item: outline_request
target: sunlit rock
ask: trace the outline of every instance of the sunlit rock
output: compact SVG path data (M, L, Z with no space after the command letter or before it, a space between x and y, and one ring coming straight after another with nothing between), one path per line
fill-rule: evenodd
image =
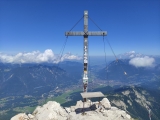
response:
M112 107L110 104L109 100L106 98L105 98L101 100L103 101L97 102L92 102L91 100L87 100L87 102L77 101L77 103L75 106L67 107L64 108L60 106L60 104L54 101L50 101L43 105L44 106L39 106L35 109L33 113L31 114L26 115L25 113L21 113L11 118L11 120L25 120L23 119L30 120L131 120L131 116L126 113L126 112L115 107ZM99 106L100 102L102 106L100 108Z

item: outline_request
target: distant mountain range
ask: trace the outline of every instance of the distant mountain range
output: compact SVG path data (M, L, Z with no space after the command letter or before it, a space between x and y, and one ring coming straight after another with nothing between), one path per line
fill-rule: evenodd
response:
M8 65L2 64L0 66L0 96L18 95L33 94L41 94L50 90L57 87L58 86L59 88L74 84L78 81L78 78L76 79L73 74L73 76L68 73L70 72L67 72L59 67L53 65L53 66L40 65L30 64L26 65L26 64L20 66L18 65L12 65L6 64Z
M43 63L45 64L8 64L0 63L0 89L1 93L0 95L10 95L32 93L35 91L38 91L38 88L42 88L49 89L57 87L63 87L75 84L76 83L82 79L83 71L83 64L78 62L65 61L60 63L59 62L58 66L55 64ZM89 66L89 70L92 75L94 75L94 79L109 80L119 81L121 82L130 84L135 83L147 83L160 81L160 64L158 64L153 67L147 68L149 67L136 67L132 65L129 64L130 59L123 59L116 61L112 61L109 65L105 66L106 65L99 65Z
M142 57L147 56L152 57L156 59L158 59L156 58L160 59L160 55L148 55L140 53L138 53L134 51L129 51L131 52L127 52L122 54L120 54L116 56L120 59L131 59L137 57Z
M10 64L0 63L0 102L4 104L0 104L0 110L7 110L11 107L9 106L18 107L20 101L26 101L20 106L24 106L30 104L33 106L37 106L39 100L45 99L45 93L47 96L51 92L50 96L54 96L56 93L60 94L60 92L55 92L56 89L63 91L73 85L78 86L82 85L83 68L83 64L79 62L71 61L65 61L58 64L45 63L41 64ZM100 89L95 89L95 91L101 91L107 95L112 104L116 106L127 110L134 117L138 119L147 119L146 115L148 115L147 110L145 106L141 106L141 103L137 103L137 101L143 102L141 99L145 98L145 103L149 102L152 104L147 104L152 110L155 116L153 120L158 120L157 118L159 113L156 105L159 101L160 91L160 64L156 60L156 64L152 67L136 67L133 65L129 64L130 59L119 59L118 61L114 60L107 65L102 63L92 65L89 65L89 72L88 77L93 81L100 80L106 82L108 81L108 85L110 86L110 89L106 88ZM80 95L76 93L71 96L72 100L80 99ZM129 91L129 95L125 95L126 92ZM138 99L138 95L137 97L138 92L141 95ZM140 113L136 111L140 109L142 112ZM111 83L117 83L120 85L113 84ZM146 90L146 93L142 92ZM119 103L123 103L120 106ZM16 95L17 97L12 98ZM73 103L75 101L70 101ZM126 108L123 106L127 106Z
M154 81L156 79L160 79L160 64L155 65L154 67L136 67L132 65L129 64L129 59L121 59L123 60L113 61L109 64L109 65L102 69L97 72L98 77L102 79L114 80L118 80L124 82L130 83L131 82L141 82Z
M126 111L134 118L140 120L149 120L149 109L150 111L150 116L152 120L159 120L160 118L160 89L157 89L149 88L142 84L142 85L135 86L129 85L131 86L117 86L111 87L109 86L102 88L95 89L94 91L102 91L107 97L110 101L112 106L115 106Z

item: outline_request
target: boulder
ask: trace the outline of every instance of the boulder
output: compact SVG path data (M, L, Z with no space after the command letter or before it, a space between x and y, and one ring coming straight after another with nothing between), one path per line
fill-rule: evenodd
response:
M70 108L71 112L75 112L75 108L76 110L75 106L71 106Z
M66 112L69 113L71 112L71 108L65 107Z
M110 109L111 107L109 100L107 98L103 98L101 102L102 106L107 109Z
M32 119L35 117L31 114L28 114L29 119L33 120Z
M77 103L75 107L76 109L79 108L83 108L83 103L80 99L80 101L77 101Z
M10 119L12 120L21 120L28 119L28 117L25 113L21 113L19 114L18 114L15 116Z
M101 103L103 106L103 107L107 108L100 111L96 108L96 105L100 102L94 102L91 104L90 105L91 101L89 101L85 102L84 110L83 107L83 102L78 100L76 106L74 106L63 108L60 105L60 104L54 101L50 101L46 104L42 106L38 106L33 113L34 114L30 114L26 115L25 113L21 113L11 118L11 120L112 120L130 120L131 118L131 116L126 113L126 112L115 107L111 107L110 104L110 103L107 98L104 98L101 102Z
M41 107L37 107L35 111L33 113L36 119L41 120L53 120L51 119L55 120L58 120L62 118L62 117L66 117L66 119L68 115L67 113L60 105L60 104L54 101L49 101L49 102Z

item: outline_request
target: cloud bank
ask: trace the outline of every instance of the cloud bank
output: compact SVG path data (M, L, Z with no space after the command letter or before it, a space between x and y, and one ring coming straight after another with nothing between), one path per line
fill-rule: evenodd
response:
M128 52L127 52L123 54L118 55L119 58L122 59L127 59L125 58L130 59L137 57L141 57L145 55L138 53L137 53L133 50Z
M129 58L131 58L135 57L135 53L137 53L135 51L132 51L125 53L125 56L129 56Z
M129 61L129 65L130 64L136 67L153 67L154 65L155 59L151 57L145 56L143 57L137 57L133 58Z
M139 53L136 53L134 50L126 53L125 52L125 56L128 56L130 58L138 57L142 57L143 55Z
M1 53L0 54L0 62L7 63L41 63L46 62L53 63L57 63L61 61L68 60L80 60L81 58L81 57L74 55L73 55L70 53L64 54L61 59L60 61L60 57L57 55L55 55L51 49L48 49L46 50L42 53L40 51L36 51L25 53L19 53L15 55L9 55Z

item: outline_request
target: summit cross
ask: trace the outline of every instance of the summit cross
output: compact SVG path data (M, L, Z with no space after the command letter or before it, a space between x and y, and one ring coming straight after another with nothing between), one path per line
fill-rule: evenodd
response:
M84 31L73 31L65 32L65 36L83 36L84 38L84 46L83 61L84 65L83 69L84 67L83 71L84 69L83 78L83 91L86 92L87 92L88 80L88 36L106 36L107 34L107 32L105 31L88 31L88 11L84 11Z

